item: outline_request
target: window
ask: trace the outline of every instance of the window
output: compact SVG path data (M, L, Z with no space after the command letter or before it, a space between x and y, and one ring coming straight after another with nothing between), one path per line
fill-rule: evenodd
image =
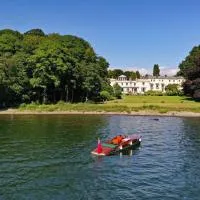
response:
M128 83L125 84L128 85Z
M145 92L145 88L142 88L142 92Z
M156 87L156 89L159 89L159 84L157 82Z
M145 85L145 82L142 82L143 85Z
M134 83L134 86L136 86L136 83Z

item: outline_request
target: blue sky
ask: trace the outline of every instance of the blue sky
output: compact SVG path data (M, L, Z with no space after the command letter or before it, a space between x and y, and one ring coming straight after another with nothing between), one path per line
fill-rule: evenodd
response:
M132 69L139 69L145 73L147 71L151 72L154 64L159 64L165 70L176 69L178 65L188 54L192 47L200 44L200 1L196 0L55 0L10 0L1 2L0 13L0 29L9 28L24 32L33 28L41 28L47 33L56 32L62 34L71 34L79 36L89 41L99 55L105 57L113 68Z

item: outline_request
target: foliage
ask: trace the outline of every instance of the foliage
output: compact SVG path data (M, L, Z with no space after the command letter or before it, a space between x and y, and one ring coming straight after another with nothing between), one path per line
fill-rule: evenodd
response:
M109 63L102 56L97 56L90 44L86 41L76 36L68 35L51 34L47 35L40 29L32 29L23 34L9 29L0 30L0 93L1 91L0 102L0 106L10 106L26 102L55 103L61 100L65 101L76 102L88 100L94 100L99 97L101 91L106 87L112 94L112 89L108 87L109 83L107 79Z
M153 76L160 76L160 72L159 65L157 64L155 64L153 68Z
M136 72L131 72L130 78L133 80L136 80L137 77Z
M178 75L180 75L184 76L187 80L183 85L183 90L185 95L189 95L195 99L196 100L200 100L199 94L200 84L200 46L197 46L192 49L192 50L182 63L179 66L180 70L178 73Z
M189 55L185 58L186 59L182 61L179 66L180 72L179 70L179 75L181 75L190 80L193 80L199 77L198 74L195 73L198 72L200 67L200 46L195 46L189 53Z
M137 73L133 71L123 71L120 69L116 69L112 70L108 70L108 76L109 78L113 78L117 79L120 75L124 75L129 79L135 80L137 77L137 76L140 77L139 70Z
M139 71L136 71L136 76L139 80L141 76L139 72Z
M146 96L162 96L165 94L161 93L163 92L150 90L146 92L143 94Z
M108 73L108 77L111 78L117 79L119 76L124 74L124 72L120 69L116 69L112 70L109 70Z
M132 72L130 71L126 71L123 73L127 78L127 79L131 78Z
M106 81L102 82L102 92L103 90L109 92L109 93L112 97L114 95L114 91L112 85L111 87L110 82Z
M117 83L113 85L114 95L117 99L121 99L122 91L121 87L120 87Z
M193 95L193 98L198 101L200 101L200 89L196 89Z
M165 87L166 93L168 96L174 96L179 95L179 85L177 84L169 84Z
M183 89L185 94L194 98L194 99L199 101L200 99L199 93L200 87L200 78L198 78L192 81L188 80L183 84Z
M100 94L100 98L104 101L110 100L111 98L111 96L109 92L107 91L101 91Z
M30 35L41 36L45 36L45 33L40 29L32 29L24 33L24 35Z

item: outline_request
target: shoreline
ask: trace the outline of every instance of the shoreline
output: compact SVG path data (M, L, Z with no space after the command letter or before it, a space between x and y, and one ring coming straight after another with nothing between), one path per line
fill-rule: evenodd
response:
M93 111L27 111L20 111L16 109L9 109L5 110L0 110L0 115L73 115L77 114L88 115L118 115L137 116L160 116L179 117L200 117L200 113L191 112L187 112L183 111L182 112L174 111L170 111L166 113L161 113L154 111L148 110L150 111L144 110L146 111L142 110L137 112L133 112L135 111L129 113L127 112L109 112L103 111L99 112Z

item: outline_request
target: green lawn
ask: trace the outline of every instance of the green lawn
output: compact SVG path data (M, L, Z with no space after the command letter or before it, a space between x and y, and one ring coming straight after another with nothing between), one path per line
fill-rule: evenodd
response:
M113 105L121 105L129 107L133 110L137 108L144 110L145 109L153 110L157 110L163 112L165 111L163 110L170 111L187 111L200 112L200 103L198 102L193 101L193 100L187 97L179 96L125 96L120 100L114 100L109 102L108 104Z
M20 112L21 111L45 111L49 112L54 111L70 111L93 112L123 112L130 113L133 111L138 112L142 110L153 111L155 111L161 113L165 113L169 111L183 111L200 112L200 103L194 101L186 97L170 96L122 96L124 97L120 100L115 100L107 102L103 104L80 103L74 104L66 103L62 102L57 104L46 105L28 104L29 105L24 104L19 107Z
M163 103L161 102L165 101L165 103L181 103L185 101L185 102L195 104L197 103L193 101L189 101L186 97L174 96L123 96L123 99L119 101L121 101L123 103Z

